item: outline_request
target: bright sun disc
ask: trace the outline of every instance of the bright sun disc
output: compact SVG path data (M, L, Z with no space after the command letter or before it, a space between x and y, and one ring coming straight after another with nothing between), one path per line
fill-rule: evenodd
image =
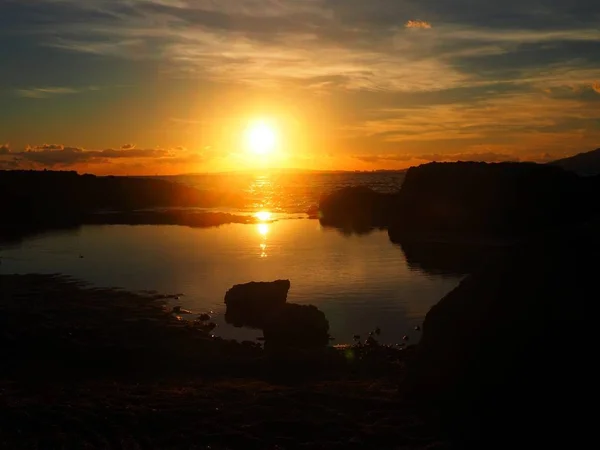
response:
M260 120L249 125L246 131L245 138L247 147L250 152L256 155L266 155L270 153L275 149L277 142L277 135L274 128L267 123Z
M255 214L255 217L260 221L264 222L268 221L272 218L272 214L270 212L264 211L260 211Z

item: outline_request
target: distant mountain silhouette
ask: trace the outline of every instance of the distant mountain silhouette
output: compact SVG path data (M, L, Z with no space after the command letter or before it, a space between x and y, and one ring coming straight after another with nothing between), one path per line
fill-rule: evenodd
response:
M554 161L550 163L551 165L558 166L577 173L581 175L595 175L600 174L600 148L589 152L582 153L566 158Z

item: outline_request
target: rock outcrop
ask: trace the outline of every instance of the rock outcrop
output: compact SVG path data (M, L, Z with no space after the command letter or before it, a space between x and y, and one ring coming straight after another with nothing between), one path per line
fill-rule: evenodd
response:
M268 345L274 345L284 347L325 347L329 342L329 323L324 313L314 306L310 305L287 304L277 310L277 313L271 316L269 321L265 325L263 329L265 340Z
M319 217L321 225L339 228L343 231L351 233L365 233L376 227L384 227L388 225L391 216L396 207L397 195L378 193L366 187L357 186L344 188L322 197L319 204Z
M598 212L597 200L598 182L580 177L559 167L529 163L501 163L493 164L470 162L432 163L409 169L402 187L398 194L381 194L364 187L345 188L323 197L320 203L320 220L323 225L336 227L345 232L364 233L374 228L388 228L391 236L428 233L492 236L527 236L542 230L552 229L586 220Z
M271 282L253 282L234 286L225 294L225 302L227 306L225 318L227 323L237 327L249 327L263 330L265 341L265 345L273 348L282 347L312 348L326 346L329 341L329 323L324 314L313 305L299 305L286 303L288 293L290 286L290 280L279 280Z
M279 280L271 282L253 282L236 285L227 291L224 301L227 306L226 315L226 320L230 323L236 326L247 326L255 328L262 328L270 321L270 317L280 308L286 304L287 295L291 285L290 280Z
M558 167L528 163L501 163L493 164L469 162L460 163L432 163L409 169L400 194L400 209L394 219L393 229L401 232L430 231L456 233L506 235L525 234L580 221L586 212L583 202L585 194L581 178Z
M586 430L585 415L580 412L580 403L591 388L591 361L595 352L589 326L589 310L598 297L597 262L600 257L600 243L594 227L572 230L572 238L563 233L520 248L491 266L468 277L455 289L430 310L423 325L423 335L409 370L407 393L425 410L439 414L440 424L464 447L472 443L475 448L494 448L498 445L524 441L525 437L538 444L564 439L564 443L582 437Z

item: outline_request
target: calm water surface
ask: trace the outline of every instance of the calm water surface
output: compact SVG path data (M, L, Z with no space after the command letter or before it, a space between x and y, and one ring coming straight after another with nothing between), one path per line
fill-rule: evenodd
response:
M355 333L365 335L376 327L383 329L381 340L390 343L399 342L407 332L415 342L420 334L411 330L421 323L429 308L456 286L459 280L457 276L432 275L410 268L400 247L393 245L384 230L361 236L345 236L334 230L320 228L318 221L303 219L286 219L254 225L231 224L216 228L198 229L176 226L88 226L72 231L44 235L29 239L17 245L0 247L2 273L63 273L103 287L120 287L134 291L155 290L161 293L184 293L178 304L198 312L213 311L217 327L215 334L228 338L253 339L261 335L260 331L234 328L224 322L224 294L232 285L252 281L292 280L288 302L316 305L328 316L335 343L349 343Z
M399 190L405 178L405 172L359 172L321 173L317 172L299 173L279 173L275 172L253 173L242 173L231 174L181 175L161 178L185 184L203 190L211 191L225 195L232 194L239 198L239 203L235 207L233 212L252 213L259 210L265 209L273 213L305 213L308 208L317 204L321 195L329 193L334 190L344 187L361 185L366 186L379 192L393 192Z

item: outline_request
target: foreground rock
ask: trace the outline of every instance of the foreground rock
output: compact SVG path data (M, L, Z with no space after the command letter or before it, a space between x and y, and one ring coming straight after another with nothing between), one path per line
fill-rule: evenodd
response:
M270 321L270 317L275 314L276 310L286 304L287 295L291 285L290 280L278 280L271 282L252 282L244 284L235 285L226 292L224 303L227 305L226 320L235 326L247 326L255 328L262 328Z
M324 313L312 305L287 304L278 309L276 314L272 315L269 321L265 325L263 330L265 339L268 344L284 347L325 347L329 342L329 323Z
M227 307L225 318L227 322L237 327L249 327L263 330L266 345L273 347L281 347L312 348L326 346L329 341L329 323L324 314L314 306L291 304L286 303L288 293L290 286L290 280L278 280L271 282L253 282L234 286L225 294L225 303Z
M584 437L587 431L585 415L577 406L591 388L591 358L595 352L590 337L587 317L591 303L596 301L598 285L595 261L600 257L600 243L592 231L573 230L577 238L562 238L558 236L523 247L504 260L469 277L430 310L425 319L422 338L409 372L408 393L424 408L439 415L441 425L463 446L487 444L479 448L490 448L490 437L498 445L529 439L537 444L558 441L571 444Z

